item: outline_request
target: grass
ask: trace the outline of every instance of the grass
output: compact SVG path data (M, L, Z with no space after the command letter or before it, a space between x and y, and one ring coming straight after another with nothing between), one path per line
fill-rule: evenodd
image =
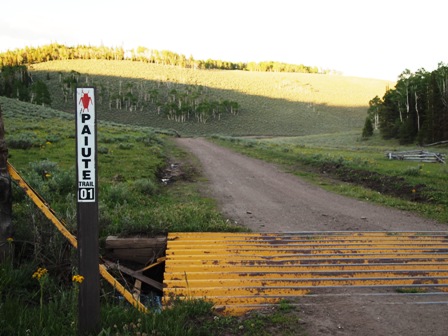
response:
M175 184L164 185L161 181L161 177L168 166L176 161L181 152L170 144L166 136L153 128L122 125L100 121L98 128L98 148L101 148L98 155L99 178L100 228L102 237L112 234L144 234L148 235L173 231L229 231L242 229L232 225L216 211L213 201L202 197L186 181L195 178L196 171L186 164L182 165L182 179ZM61 216L63 221L73 230L75 227L73 211L66 212L74 206L75 157L74 120L73 115L0 97L0 103L3 107L7 139L10 149L9 161ZM21 137L32 142L29 149L16 148L15 139ZM16 213L23 215L30 212L26 202L16 205ZM49 174L44 179L41 171L45 171ZM16 190L20 199L21 190Z

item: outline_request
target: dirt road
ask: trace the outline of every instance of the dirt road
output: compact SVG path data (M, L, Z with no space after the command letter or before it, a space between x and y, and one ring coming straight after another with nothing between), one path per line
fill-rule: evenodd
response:
M445 231L448 227L406 212L378 206L330 193L283 171L274 165L246 157L215 145L203 139L184 138L176 140L178 144L196 156L202 164L203 172L209 181L209 195L215 198L225 216L257 232L324 231ZM310 335L346 335L367 336L390 335L448 335L448 296L440 294L417 294L399 295L393 291L388 295L377 295L374 290L368 289L355 293L349 289L342 289L300 299L303 322Z

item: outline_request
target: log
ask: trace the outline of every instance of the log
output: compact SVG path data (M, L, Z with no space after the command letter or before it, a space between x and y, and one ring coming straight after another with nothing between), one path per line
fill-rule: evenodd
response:
M163 284L150 278L149 278L138 272L130 269L122 265L117 264L107 260L106 261L105 259L104 264L108 269L117 269L117 270L133 277L138 280L139 280L160 291L164 290L163 289Z
M106 254L109 259L134 262L144 265L150 264L159 258L165 255L167 240L166 236L150 237L134 237L120 238L116 236L108 236L105 243Z
M153 247L166 247L167 240L167 236L151 237L130 237L120 238L116 236L108 236L106 239L106 249L124 249L129 248L133 249Z

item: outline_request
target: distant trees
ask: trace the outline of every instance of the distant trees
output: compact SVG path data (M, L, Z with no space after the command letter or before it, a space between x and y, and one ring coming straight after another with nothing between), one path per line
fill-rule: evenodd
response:
M125 51L120 47L115 48L87 46L80 45L72 47L55 43L35 48L28 47L0 53L0 68L3 66L17 66L57 60L84 59L121 60L127 59L136 61L198 69L242 70L250 71L271 72L319 73L319 69L315 67L277 62L264 62L236 63L227 61L207 59L208 60L195 60L192 55L188 58L181 54L165 50L159 51L140 46L135 49L129 51Z
M269 61L271 62L261 62L259 63L251 62L246 65L245 70L251 71L270 72L287 72L308 73L319 73L319 68L315 67L306 66L302 64L298 65L278 62Z
M440 62L438 68L431 72L421 69L414 73L407 69L401 73L394 88L388 89L382 99L375 97L369 103L368 117L375 126L378 122L381 135L386 139L396 138L403 144L410 143L417 141L421 144L448 140L448 66Z
M211 120L220 120L224 115L233 116L239 114L240 106L237 102L213 97L208 88L201 85L195 85L161 81L131 80L120 79L116 80L110 80L102 78L95 78L97 93L97 105L99 109L111 111L113 110L126 112L150 112L176 122L196 122L205 124ZM59 86L63 94L65 103L73 104L76 84L89 76L75 71L64 73L59 73ZM33 96L34 100L39 97Z
M124 60L124 50L120 47L117 48L85 46L81 45L74 47L70 47L55 43L47 45L41 46L36 48L32 47L26 47L22 49L17 49L13 51L8 51L0 54L0 69L4 66L15 66L26 65L50 61L57 60L80 59L94 59L117 60Z
M20 100L43 105L51 105L51 97L47 85L41 80L34 82L25 65L16 65L14 66L3 66L0 70L0 95Z

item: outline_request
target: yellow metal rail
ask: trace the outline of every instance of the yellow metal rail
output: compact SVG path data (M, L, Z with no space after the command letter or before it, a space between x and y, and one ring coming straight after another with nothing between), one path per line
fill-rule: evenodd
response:
M75 236L71 234L62 221L57 218L54 212L39 194L22 178L14 167L8 162L7 165L8 171L11 177L25 192L42 212L57 228L67 239L73 247L77 248L77 240ZM99 264L99 271L103 278L107 281L132 305L141 311L147 312L147 308L140 302L136 300L130 292L126 290L124 286L122 285L109 273L104 265Z
M348 286L356 288L374 287L381 288L424 287L436 291L444 291L448 289L448 232L309 232L287 233L172 233L168 235L164 284L164 300L167 305L173 297L196 298L203 298L211 300L219 310L229 314L235 314L277 303L282 299L288 299L307 294L319 288L336 288Z

